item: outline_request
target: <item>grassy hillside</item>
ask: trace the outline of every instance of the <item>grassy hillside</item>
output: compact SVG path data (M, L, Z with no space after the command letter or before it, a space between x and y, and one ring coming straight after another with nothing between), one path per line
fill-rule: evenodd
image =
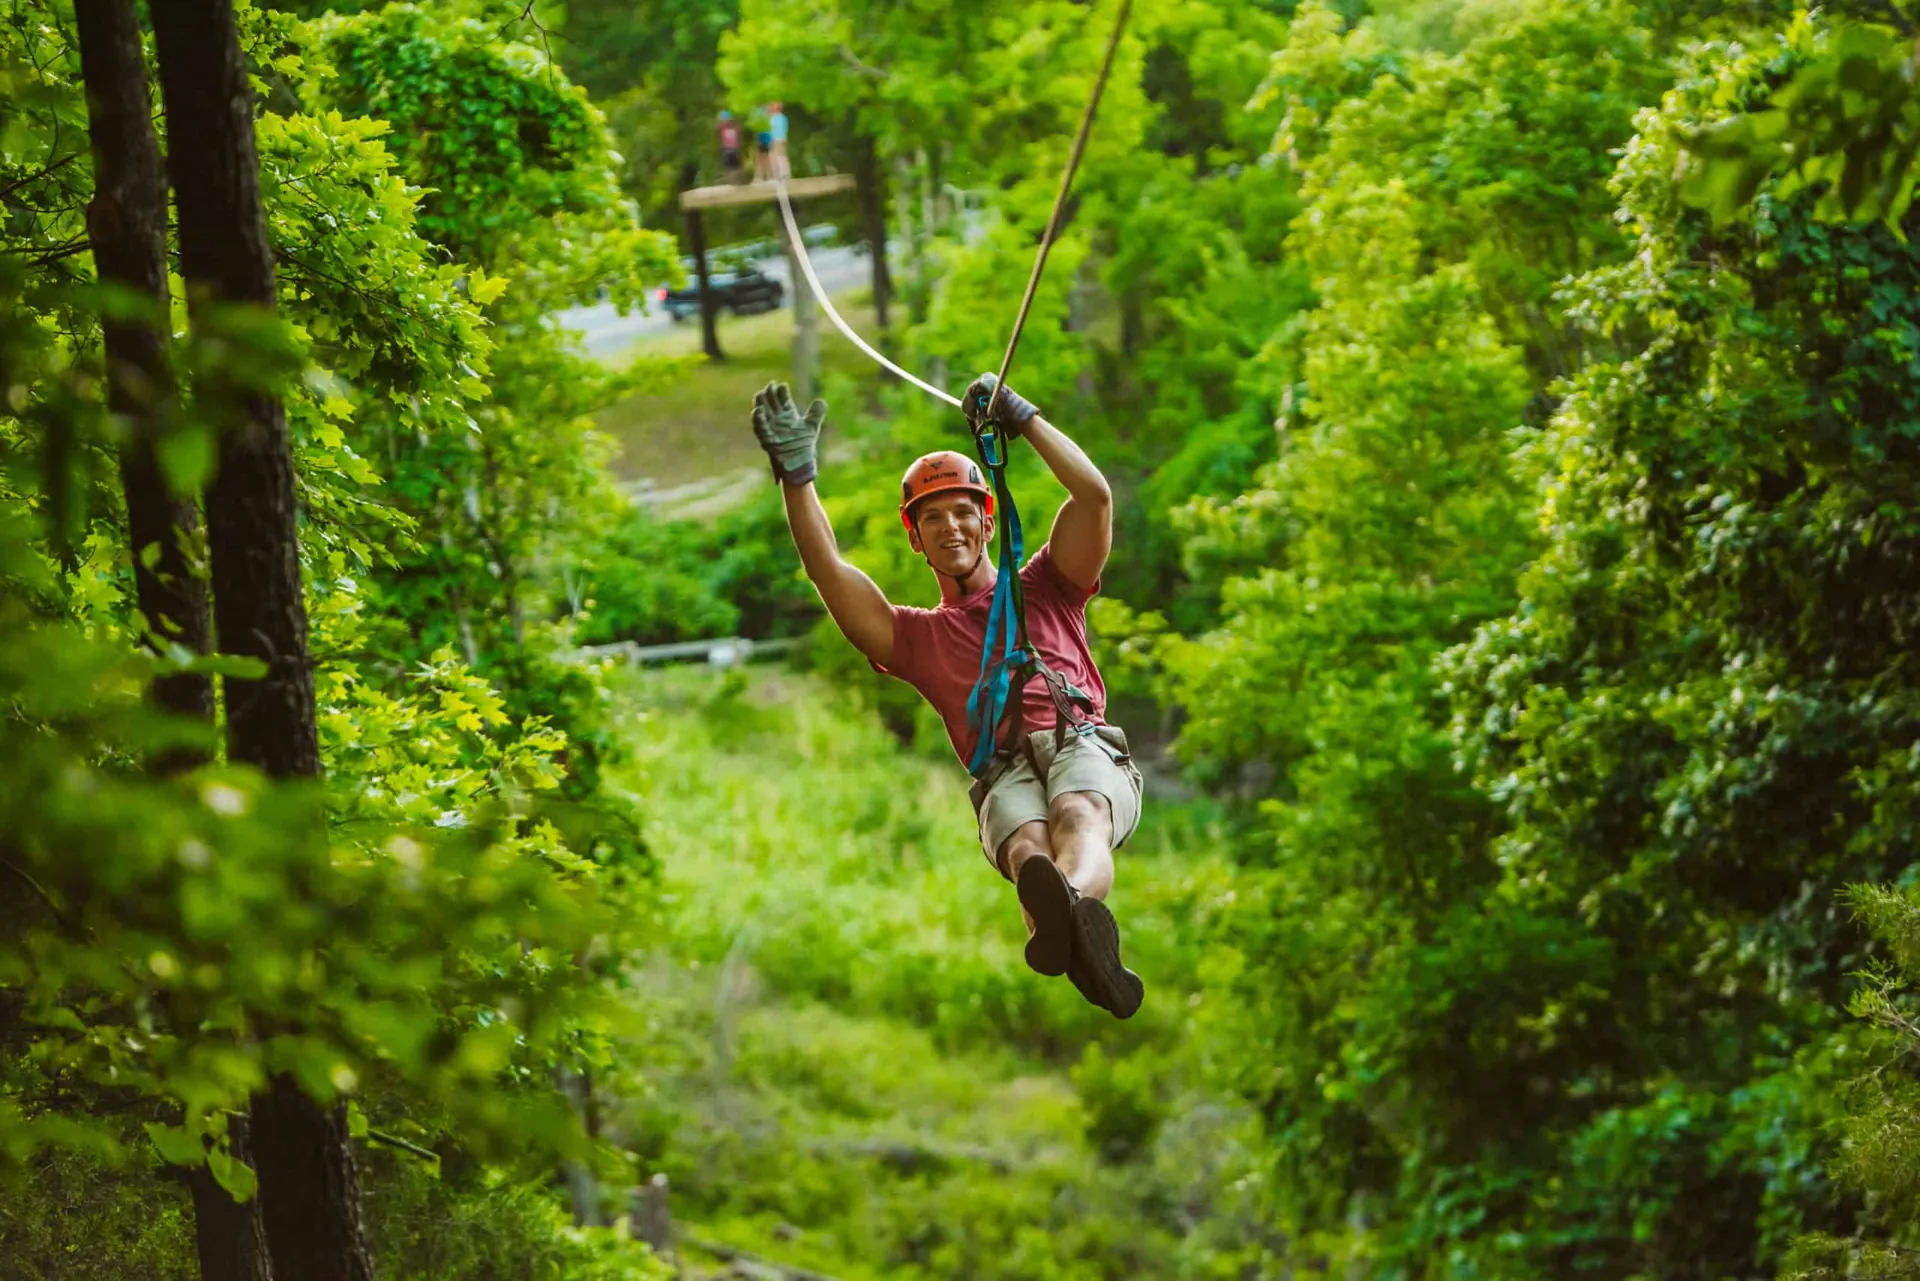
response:
M714 1259L692 1243L724 1246L840 1278L1125 1278L1185 1276L1183 1240L1201 1218L1224 1224L1241 1118L1206 1098L1179 1064L1202 960L1175 925L1206 916L1231 888L1204 812L1153 806L1123 857L1114 904L1150 993L1142 1014L1126 1024L1086 1005L1065 981L1034 976L1019 957L1023 932L1011 892L979 856L959 765L909 755L851 696L804 675L768 670L729 674L684 669L636 676L625 686L627 726L638 755L629 774L665 872L670 935L643 983L655 1033L636 1079L615 1084L611 1130L670 1178L684 1257L696 1264Z
M646 478L661 490L674 490L749 470L764 472L765 462L749 431L747 415L754 393L771 380L791 381L792 309L784 307L772 312L742 317L722 316L717 324L724 361L704 363L656 394L632 397L599 413L596 423L622 447L613 467L624 479ZM874 365L841 337L822 314L820 318L823 373L877 387L881 376ZM699 325L690 321L621 353L623 355L692 356L701 350ZM867 291L856 291L835 302L844 319L871 342L877 340L877 324Z

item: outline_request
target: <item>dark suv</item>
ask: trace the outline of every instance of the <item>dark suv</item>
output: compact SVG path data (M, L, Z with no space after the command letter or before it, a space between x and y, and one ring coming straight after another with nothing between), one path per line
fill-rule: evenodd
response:
M729 311L737 315L771 311L781 306L785 290L781 282L763 274L751 266L742 266L735 269L710 272L708 280L714 297L716 311ZM655 297L676 323L699 315L699 284L690 271L687 287L677 290L659 289Z

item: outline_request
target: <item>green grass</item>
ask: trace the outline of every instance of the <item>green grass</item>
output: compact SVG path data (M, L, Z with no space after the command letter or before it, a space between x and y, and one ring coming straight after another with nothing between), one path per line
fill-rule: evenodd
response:
M1085 1004L1064 979L1045 979L1025 969L1016 899L979 854L960 765L907 753L851 690L778 668L721 674L689 668L636 673L620 685L625 732L636 753L625 772L662 870L668 933L638 987L649 1035L632 1078L611 1084L607 1132L670 1177L682 1240L709 1240L847 1281L1085 1281L1194 1275L1182 1266L1192 1224L1174 1219L1222 1203L1245 1117L1201 1095L1178 1057L1190 1035L1199 965L1192 927L1232 890L1204 811L1150 804L1140 832L1122 853L1114 902L1134 965L1149 977L1148 1006L1125 1024Z
M791 379L792 310L785 306L775 312L719 319L719 341L726 359L702 364L658 394L638 396L607 408L598 415L598 426L621 445L613 468L624 479L646 478L664 490L732 476L747 469L764 469L764 459L751 434L748 417L753 395L769 381ZM880 375L870 360L844 340L823 314L819 317L822 371L854 378L864 386L879 386ZM690 321L621 353L623 357L697 355L701 349L700 325ZM836 307L856 331L874 342L878 325L867 291L855 291L836 301Z

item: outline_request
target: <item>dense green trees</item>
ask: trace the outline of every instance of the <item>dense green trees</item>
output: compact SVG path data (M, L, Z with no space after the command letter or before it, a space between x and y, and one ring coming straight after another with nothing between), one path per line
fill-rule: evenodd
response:
M1281 19L1253 6L1141 11L1103 134L1117 150L1093 155L1020 380L1112 466L1130 503L1101 615L1111 657L1178 712L1188 775L1240 804L1242 873L1215 930L1204 1058L1266 1120L1268 1149L1258 1164L1272 1266L1339 1260L1380 1275L1769 1275L1805 1230L1849 1231L1857 1204L1832 1198L1820 1165L1856 1034L1838 1014L1870 949L1836 896L1848 882L1902 873L1906 730L1900 602L1912 589L1899 531L1915 499L1903 464L1912 332L1905 255L1894 233L1820 226L1835 207L1816 168L1766 190L1767 153L1710 222L1690 209L1707 163L1778 127L1744 115L1811 57L1833 74L1860 42L1775 11L1540 3L1498 9L1400 6L1369 19L1308 4ZM938 242L938 282L907 345L934 372L991 363L1059 120L1031 90L1034 69L1062 48L1051 10L969 14L992 54L900 14L746 5L722 65L757 92L889 103L901 166L969 175L989 188L988 233L972 246ZM922 573L896 546L879 462L834 474L835 518L891 592L915 600ZM1826 80L1794 91L1833 117L1793 125L1865 151L1861 172L1904 192L1903 99L1856 117ZM851 429L869 457L950 441L950 426L911 401ZM1696 21L1744 40L1676 56L1667 37ZM1895 63L1883 28L1875 67Z
M1684 142L1778 68L1720 46L1657 116L1645 116L1606 197L1599 162L1663 74L1599 13L1546 8L1467 43L1448 82L1414 57L1326 115L1327 149L1295 132L1308 171L1337 156L1306 253L1337 251L1303 338L1306 438L1285 445L1270 487L1217 511L1203 536L1251 564L1250 536L1282 567L1228 582L1225 629L1194 647L1163 642L1175 690L1195 713L1182 740L1205 757L1277 768L1270 865L1230 934L1248 1009L1234 1020L1263 1049L1245 1086L1274 1124L1277 1206L1304 1229L1366 1227L1323 1243L1385 1269L1472 1275L1764 1275L1797 1230L1846 1220L1817 1175L1846 978L1864 956L1835 895L1850 880L1891 876L1907 865L1905 765L1913 734L1901 677L1911 559L1909 255L1888 231L1825 229L1809 219L1813 196L1782 194L1719 235L1681 204L1674 177ZM1405 129L1415 167L1390 187L1364 181ZM1369 55L1364 26L1319 65L1347 77ZM1298 15L1281 76L1313 64L1309 17ZM1536 488L1542 549L1532 554L1521 485ZM1411 275L1424 310L1401 313L1389 288ZM1394 227L1431 240L1396 264ZM1460 226L1462 269L1446 272L1448 226ZM1446 137L1446 101L1462 103L1461 144ZM1449 322L1446 292L1483 312ZM1578 285L1549 294L1559 272L1585 267ZM1484 189L1499 210L1466 222ZM1633 241L1615 247L1611 201ZM1505 120L1558 122L1507 135ZM1360 322L1338 327L1349 290Z
M897 736L941 756L938 730L830 640L806 658L836 690L662 683L646 694L667 740L626 759L647 726L575 642L796 632L813 616L767 503L701 525L635 518L611 484L592 412L676 369L586 361L550 315L674 275L668 196L709 176L716 106L783 97L808 133L800 158L862 172L868 235L889 224L908 302L890 345L949 384L995 362L1106 26L1086 5L574 4L565 13L463 0L236 12L258 98L244 139L202 121L239 54L175 40L220 5L169 7L155 51L125 0L76 0L0 19L0 1269L59 1275L260 1275L254 1203L282 1272L302 1231L346 1225L328 1254L360 1270L343 1177L330 1215L289 1215L288 1169L360 1169L368 1256L378 1275L653 1276L660 1267L553 1172L673 1170L693 1214L845 1276L1767 1277L1911 1274L1915 815L1920 261L1912 247L1911 32L1896 11L1793 17L1766 5L1140 3L1013 379L1110 469L1124 514L1095 630L1123 705L1165 713L1191 804L1162 806L1119 906L1169 997L1121 1035L995 960L995 899L962 891L951 816L916 799L942 777L857 718L870 693ZM904 458L958 440L959 423L916 392L839 380L824 475L842 540L898 600L931 595L892 511ZM949 1125L1008 1124L1007 1147L871 1135L857 1126L927 1101L859 1056L917 1064ZM685 897L659 905L633 783L653 787ZM744 957L797 1013L731 1038ZM942 1054L1042 1080L1006 1110ZM672 914L671 963L619 991ZM1015 484L1041 527L1050 491L1026 456ZM1725 38L1675 52L1689 23Z
M376 124L335 115L230 115L247 69L219 46L222 7L212 4L162 31L169 125L180 210L181 267L193 296L193 334L170 355L186 395L99 403L101 298L75 287L89 155L73 31L61 21L4 26L15 149L6 179L32 203L11 225L5 352L6 653L5 790L0 1143L11 1193L1 1219L20 1268L56 1271L77 1236L113 1237L127 1205L166 1196L160 1170L203 1168L239 1200L257 1185L241 1139L251 1094L268 1234L282 1275L361 1269L352 1181L317 1171L364 1133L511 1165L591 1152L552 1076L605 1060L610 967L646 898L632 819L575 821L598 785L584 739L593 678L512 637L524 600L556 598L552 508L602 487L582 413L623 383L594 378L555 342L524 342L490 387L486 306L509 282L454 261L417 231L418 192L398 179ZM552 299L634 280L663 262L667 242L639 231L612 186L594 116L575 98L574 117L602 199L520 206L492 224L500 244L530 246L549 267L585 271L520 309L530 332ZM542 513L502 560L467 579L474 616L500 629L462 628L399 591L428 547L421 518L464 504L507 523L515 509ZM160 465L155 482L188 507L207 484L208 543L137 525L129 542L111 472L101 467L128 429ZM168 719L139 697L148 680L193 667L222 675L226 757L156 778L138 766L211 748L205 728ZM175 583L201 574L209 549L219 647L235 659L196 660L188 631L134 613L132 565ZM516 417L548 450L516 454L479 484L482 466L415 471L417 508L378 491L377 450L406 478L399 438L445 459L472 457L483 418L498 444ZM241 31L255 67L297 87L325 58L302 27L243 9ZM570 709L529 687L543 663L553 689L576 689L568 735L505 703L513 694ZM567 1248L581 1265L647 1272L645 1254L612 1241ZM494 35L495 57L531 88L556 82ZM158 1243L105 1269L149 1274L177 1266ZM405 1271L406 1236L375 1239L375 1262ZM145 319L136 298L105 297L108 317ZM569 196L568 178L581 166L557 163L548 184ZM250 449L280 486L247 480ZM289 323L232 304L274 300ZM87 1198L51 1199L61 1180L86 1184ZM194 115L212 90L220 129ZM158 653L128 652L150 625ZM269 1154L297 1181L275 1188ZM505 1257L539 1255L537 1235Z
M1914 255L1887 229L1826 227L1812 220L1810 195L1762 201L1732 233L1715 233L1677 202L1672 176L1682 131L1775 67L1721 50L1722 65L1646 121L1615 182L1639 244L1630 264L1591 276L1571 295L1579 314L1623 344L1622 359L1595 364L1574 383L1539 449L1549 547L1523 580L1521 611L1462 651L1455 672L1465 742L1478 775L1512 822L1498 849L1519 905L1579 927L1609 994L1604 1012L1562 987L1535 998L1561 1009L1573 1055L1593 1076L1595 1125L1642 1128L1642 1166L1717 1169L1731 1158L1769 1175L1746 1192L1762 1206L1756 1261L1776 1255L1805 1157L1777 1144L1820 1106L1820 1066L1794 1061L1827 1028L1864 953L1836 895L1849 882L1901 873L1911 850L1912 695L1900 678L1911 620L1913 466L1910 376Z

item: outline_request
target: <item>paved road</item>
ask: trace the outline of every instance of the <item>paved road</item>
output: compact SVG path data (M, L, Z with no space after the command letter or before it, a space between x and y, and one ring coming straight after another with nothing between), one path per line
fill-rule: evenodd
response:
M654 303L646 314L636 312L622 317L611 302L558 313L558 322L583 334L588 353L597 356L617 355L645 338L665 333L674 326L669 316ZM831 298L869 284L871 269L867 256L845 247L830 247L810 251L815 272ZM784 255L759 262L760 269L787 287L786 301L791 302L791 287Z

